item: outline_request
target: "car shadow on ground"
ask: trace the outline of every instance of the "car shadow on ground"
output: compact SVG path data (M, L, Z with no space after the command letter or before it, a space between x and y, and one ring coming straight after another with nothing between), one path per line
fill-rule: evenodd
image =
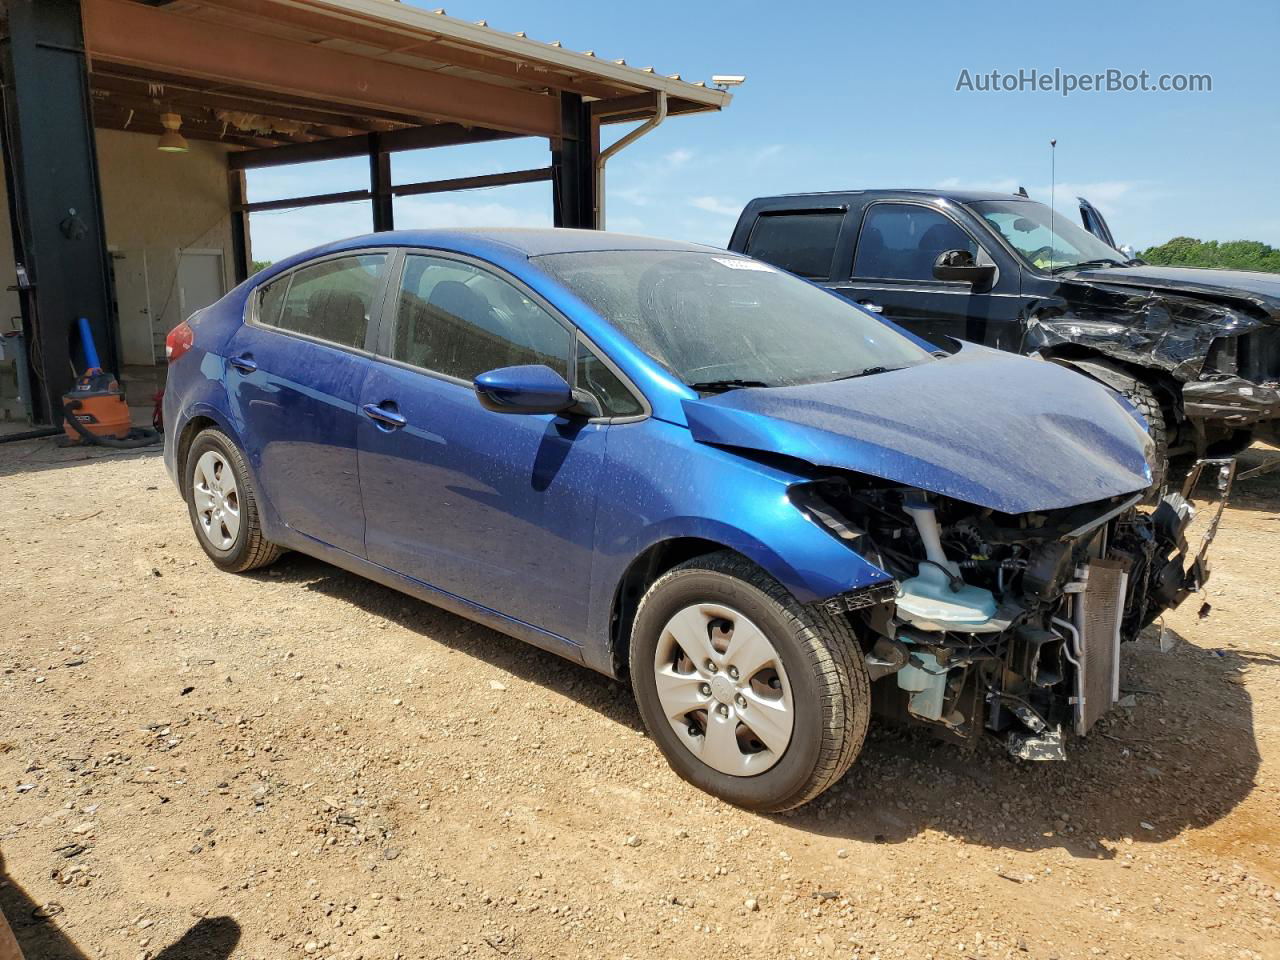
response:
M1125 649L1122 693L1133 698L1133 707L1114 709L1086 739L1069 738L1066 762L1032 763L1011 759L996 739L983 736L973 750L936 740L923 731L874 722L862 755L841 783L810 805L776 819L792 828L870 843L899 843L932 829L983 847L1023 850L1061 848L1079 857L1112 857L1117 844L1166 841L1188 829L1206 827L1230 813L1252 790L1260 761L1254 734L1252 703L1239 677L1252 658L1275 660L1271 655L1202 649L1167 630L1171 653L1160 652L1158 627ZM554 690L632 730L644 729L627 686L469 621L313 559L291 554L270 571L252 575L286 580L343 601L531 683Z
M2 853L0 855L0 912L7 921L17 943L27 960L87 960L92 955L102 955L97 949L91 954L75 944L59 925L66 912L59 902L36 903L14 877L8 874ZM200 918L177 940L151 955L152 960L227 960L241 939L241 927L233 918L222 916ZM5 955L3 925L0 921L0 955Z
M90 461L107 460L161 458L163 448L158 443L135 449L116 449L103 446L88 446L80 445L65 447L59 446L56 438L41 438L33 440L4 442L0 444L0 479L21 474L25 475L80 466Z
M554 690L637 732L644 730L628 686L571 661L384 586L308 556L290 552L270 568L247 575L262 580L293 582L304 588L346 602L423 637L427 641L445 645L521 679Z
M1078 857L1113 859L1137 844L1167 841L1189 830L1208 827L1231 813L1253 791L1260 760L1253 723L1252 702L1240 680L1251 664L1280 662L1275 655L1200 648L1167 630L1164 639L1175 648L1162 654L1156 628L1125 649L1121 699L1133 706L1115 708L1084 738L1068 738L1066 762L1024 762L1009 757L998 740L986 736L971 750L943 743L918 730L874 726L861 757L841 784L818 801L785 817L789 824L817 833L871 843L896 843L933 830L984 847L1028 851L1058 848Z

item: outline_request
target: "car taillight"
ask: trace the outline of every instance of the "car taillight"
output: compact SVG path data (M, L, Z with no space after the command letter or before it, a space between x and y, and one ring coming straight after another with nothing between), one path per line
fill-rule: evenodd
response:
M171 364L177 360L193 346L194 332L187 321L183 321L167 334L165 345L166 361Z

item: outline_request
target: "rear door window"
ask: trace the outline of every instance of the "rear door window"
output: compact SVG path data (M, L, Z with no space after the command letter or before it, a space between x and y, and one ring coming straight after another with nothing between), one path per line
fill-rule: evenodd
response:
M868 208L859 236L854 260L853 277L860 278L891 279L935 282L932 269L940 253L952 250L965 250L978 257L979 247L968 233L943 213L918 204L890 203L875 203Z
M844 215L842 210L806 211L762 214L755 223L747 242L746 253L807 279L816 280L829 280L836 245Z
M423 255L407 255L404 262L392 354L393 359L448 376L470 381L483 372L507 366L537 364L547 365L569 380L570 330L516 286L486 270L464 262Z
M331 259L300 268L266 286L260 295L257 320L262 324L348 347L361 349L365 347L370 318L381 288L382 273L387 257L384 252Z

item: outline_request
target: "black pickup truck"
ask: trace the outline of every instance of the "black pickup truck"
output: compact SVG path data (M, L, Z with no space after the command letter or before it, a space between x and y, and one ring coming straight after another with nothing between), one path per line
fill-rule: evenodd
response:
M1153 469L1158 490L1171 463L1238 452L1255 438L1280 441L1280 276L1262 273L1150 266L1118 251L1102 215L1082 199L1078 213L1058 211L1019 194L903 189L803 194L755 199L745 207L728 246L823 285L944 348L949 337L972 341L1069 365L1125 394L1146 416L1158 453Z

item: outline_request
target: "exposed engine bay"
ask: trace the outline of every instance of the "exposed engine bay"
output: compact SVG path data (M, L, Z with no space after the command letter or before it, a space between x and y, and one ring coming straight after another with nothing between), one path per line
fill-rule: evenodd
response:
M1120 699L1120 648L1163 614L1200 589L1208 578L1207 548L1217 527L1216 517L1195 554L1188 547L1187 530L1196 512L1188 498L1206 464L1219 467L1219 518L1234 475L1234 461L1201 461L1181 492L1167 493L1151 513L1135 508L1142 495L1124 496L1068 508L1013 515L852 473L793 487L792 498L817 523L894 578L894 582L828 600L828 608L858 620L877 713L928 726L950 740L973 741L983 731L1002 736L1012 754L1025 759L1061 759L1065 732L1083 735Z

